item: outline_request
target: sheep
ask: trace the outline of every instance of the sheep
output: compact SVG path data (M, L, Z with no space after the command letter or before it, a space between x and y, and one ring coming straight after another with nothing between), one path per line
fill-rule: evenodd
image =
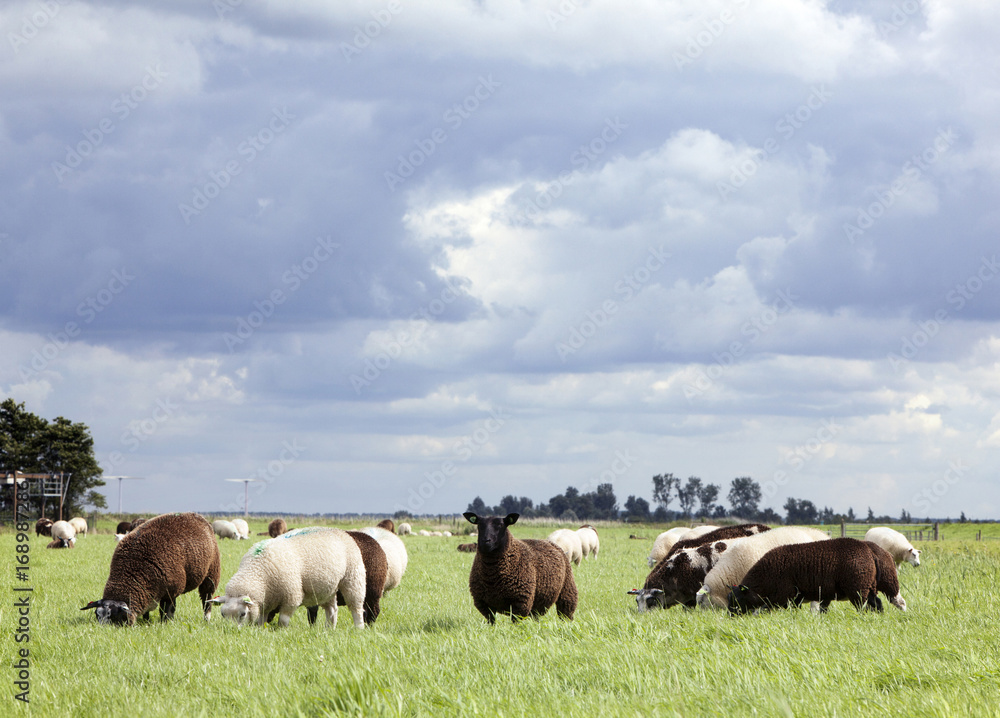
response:
M886 527L875 527L867 531L864 540L876 543L892 555L898 568L905 560L915 567L920 566L920 550L914 548L904 535L893 529Z
M143 524L148 519L142 518L135 518L130 524L130 531L135 529Z
M268 535L274 538L280 536L288 531L287 525L284 519L276 518L269 523L268 530Z
M76 533L74 527L67 521L60 520L52 524L51 531L51 535L54 540L62 542L63 546L67 548L72 546L75 542Z
M296 608L300 606L324 606L328 626L335 629L337 621L337 594L341 592L352 615L355 628L365 628L363 602L366 594L366 574L362 555L357 543L347 532L333 528L308 527L258 542L242 557L238 570L227 583L224 595L211 599L211 603L220 605L222 616L240 623L256 623L263 626L277 613L279 627L287 627Z
M126 535L117 545L112 556L109 577L106 583L102 599L89 603L80 610L96 609L95 614L99 623L134 625L138 616L148 619L153 608L159 606L161 621L171 619L175 613L177 597L197 588L206 621L210 616L209 600L219 585L221 561L219 550L211 526L206 519L196 513L174 513L154 517Z
M567 529L556 529L546 539L559 547L566 555L569 560L579 566L583 556L583 546L580 536L574 531Z
M404 522L399 525L397 532L400 536L406 535L410 535L412 532L412 526L408 523Z
M232 523L236 529L237 533L237 539L244 540L249 538L249 527L246 521L240 518L232 519Z
M478 527L477 549L470 572L469 585L475 607L491 625L495 623L497 613L510 613L513 621L529 616L539 618L554 604L559 615L572 620L577 606L578 594L569 560L560 549L547 540L517 539L507 529L518 520L519 514L511 513L504 517L482 517L472 512L465 512L464 518Z
M673 545L667 554L667 558L678 551L687 548L692 548L722 540L729 540L757 534L771 530L767 525L756 523L747 523L721 527L714 527L707 531L703 530L708 527L699 527L685 535Z
M704 586L697 592L697 604L703 608L727 608L730 588L742 582L746 574L761 557L777 546L829 540L829 536L824 532L814 528L788 526L775 528L763 533L743 538L738 538L727 542L727 547L704 578Z
M235 539L239 539L239 533L235 525L231 522L227 520L216 520L212 522L213 531L221 538Z
M422 530L419 530L417 535L424 537L431 536L430 532L424 529L420 529Z
M449 531L445 530L446 531L442 531L440 535L444 536L445 537L451 537L452 535L453 534Z
M387 592L399 585L408 564L408 555L404 543L394 533L379 527L368 527L360 530L376 539L385 553L388 564L388 571L384 591Z
M734 614L792 605L798 606L805 600L820 602L823 611L835 600L849 600L859 612L867 606L876 607L877 577L876 561L872 551L866 543L852 538L839 538L830 540L779 546L769 551L749 570L741 583L733 587L728 600L729 611Z
M355 541L360 551L365 569L366 583L366 590L363 605L363 611L364 621L367 626L374 623L380 612L380 601L384 592L388 570L388 564L385 552L376 539L362 531L353 531L346 531ZM318 616L319 606L311 606L307 608L308 624L314 624ZM347 605L342 593L338 591L337 596L337 606ZM268 618L269 622L276 610Z
M46 548L52 549L69 548L74 548L74 541L64 541L60 539L53 539L50 543L46 545Z
M706 575L719 555L726 549L726 542L720 541L715 544L708 544L694 548L682 549L657 564L647 578L643 589L632 589L628 594L636 596L637 610L642 613L655 607L668 608L674 605L681 605L691 608L696 605L696 595Z
M42 517L37 520L35 526L36 536L51 536L51 529L53 522L51 519Z
M116 543L120 543L122 539L124 539L127 534L123 533L119 534L120 533L115 533Z
M70 519L69 523L72 525L76 532L76 536L86 536L88 532L88 526L86 520L81 517L75 517Z
M686 527L675 527L659 534L655 540L647 561L650 568L656 566L667 554L672 546L683 536L692 530Z
M584 558L588 558L592 554L596 560L600 548L600 544L597 529L590 525L584 525L576 530L581 540Z
M382 528L392 533L395 533L395 525L392 519L385 519L376 524L377 527Z
M473 543L465 543L457 545L457 550L460 552L465 552L472 553L477 550L477 544Z
M132 529L131 522L127 521L120 521L117 526L115 530L116 535L122 535L126 534Z
M875 542L865 541L872 553L876 564L876 589L887 597L890 603L903 611L907 610L905 599L901 596L900 587L895 560L891 554ZM875 596L875 610L882 611L881 601Z

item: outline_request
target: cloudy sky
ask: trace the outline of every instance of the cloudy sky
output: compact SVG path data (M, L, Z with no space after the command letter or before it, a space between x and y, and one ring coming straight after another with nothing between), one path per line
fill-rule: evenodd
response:
M733 477L752 476L778 511L790 495L843 511L1000 517L1000 256L997 194L1000 175L1000 6L993 2L786 0L341 1L181 0L143 3L30 0L3 3L0 13L0 390L48 419L61 415L90 425L105 474L146 477L123 486L126 511L241 510L244 487L222 479L252 477L251 510L301 512L461 512L476 494L493 504L508 492L543 501L572 484L586 490L611 481L621 502L632 493L649 498L653 474L696 475L727 490ZM109 504L117 509L117 482L108 483Z

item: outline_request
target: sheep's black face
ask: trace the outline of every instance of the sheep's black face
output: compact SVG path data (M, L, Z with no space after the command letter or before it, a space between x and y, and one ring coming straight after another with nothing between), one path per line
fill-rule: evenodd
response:
M746 586L742 585L738 585L733 587L729 595L728 607L731 614L736 614L745 613L760 608L764 603L754 591Z
M102 624L123 625L134 623L134 615L131 611L126 603L107 599L91 602L80 610L95 609L95 615L98 622Z
M509 540L509 533L507 528L518 520L520 514L512 513L503 518L497 517L482 517L470 512L465 514L468 521L478 526L478 535L477 548L480 553L488 555L502 553L505 549Z

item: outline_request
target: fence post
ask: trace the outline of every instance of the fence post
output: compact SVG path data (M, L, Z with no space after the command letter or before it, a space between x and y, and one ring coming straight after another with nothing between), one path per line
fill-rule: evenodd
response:
M933 526L933 540L938 542L939 538L939 525L936 521Z
M842 538L846 537L846 530L845 521L842 519L840 527L840 537Z

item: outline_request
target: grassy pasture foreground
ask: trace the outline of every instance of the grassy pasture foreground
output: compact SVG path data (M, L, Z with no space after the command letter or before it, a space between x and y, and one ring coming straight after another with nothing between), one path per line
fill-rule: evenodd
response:
M466 583L472 556L454 550L464 537L404 537L411 560L402 584L383 599L383 612L373 628L357 632L343 608L336 630L310 628L300 608L288 629L236 627L219 619L202 622L196 592L180 598L175 622L122 629L100 626L80 607L101 596L115 542L109 533L90 534L72 550L45 550L43 537L31 539L30 643L14 643L17 621L14 570L8 570L0 613L6 656L0 715L75 716L376 716L521 715L664 716L741 715L786 716L1000 716L1000 602L995 589L1000 573L1000 541L948 540L923 544L922 567L902 566L900 576L909 612L888 608L884 614L858 614L846 603L837 603L823 617L803 610L733 618L723 613L673 609L638 615L627 589L642 585L648 570L645 561L656 527L601 527L601 556L574 569L581 598L575 621L558 621L553 611L539 622L486 624L473 607ZM30 707L14 699L16 649L30 647ZM222 541L223 586L252 542ZM517 524L511 531L520 538L544 538L552 527ZM5 565L15 557L15 535L5 531L0 538ZM265 530L264 522L251 522L252 532ZM630 532L648 536L648 540L628 540Z

